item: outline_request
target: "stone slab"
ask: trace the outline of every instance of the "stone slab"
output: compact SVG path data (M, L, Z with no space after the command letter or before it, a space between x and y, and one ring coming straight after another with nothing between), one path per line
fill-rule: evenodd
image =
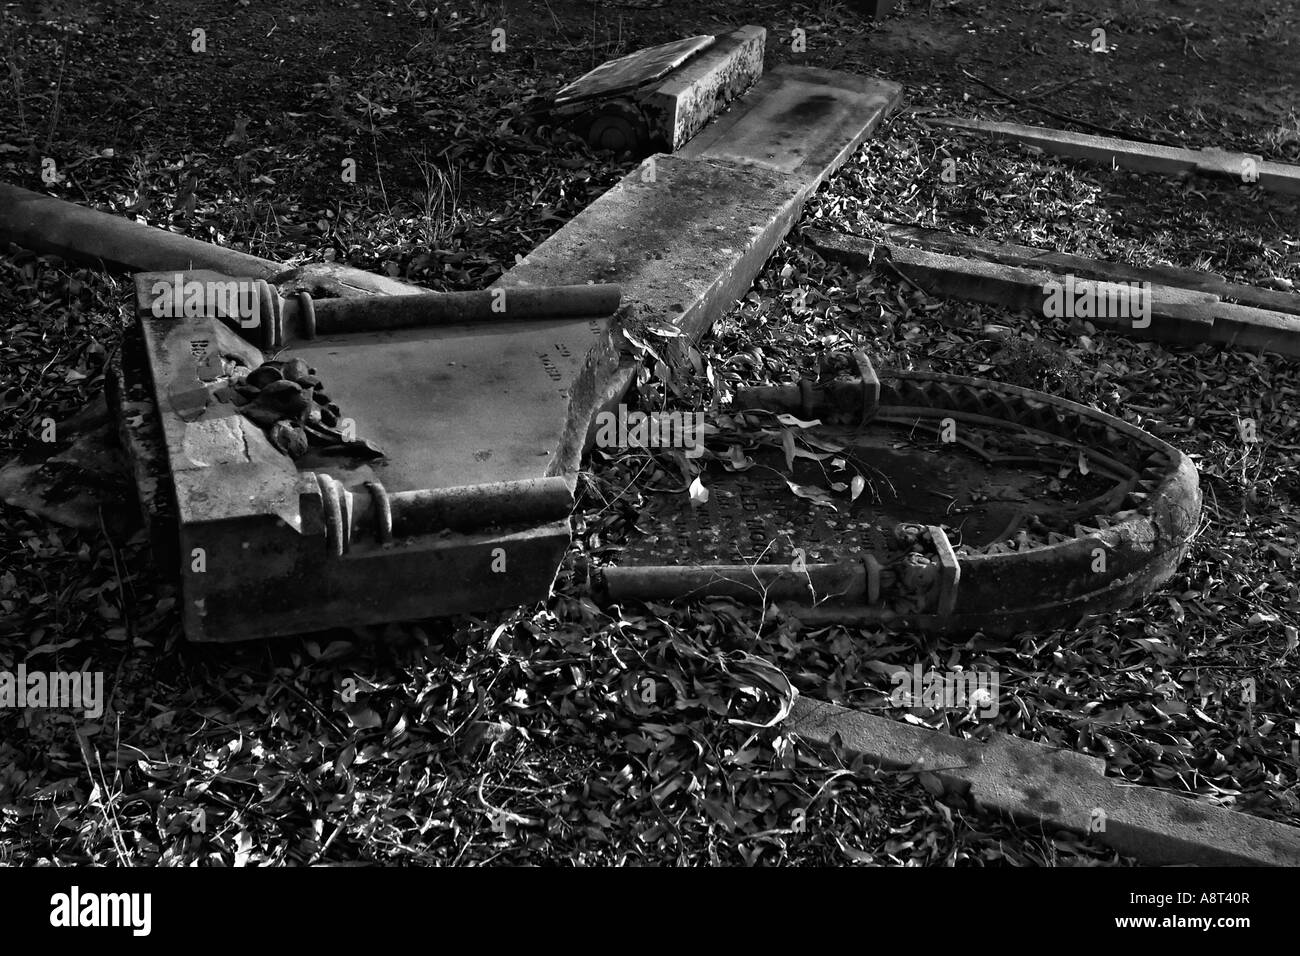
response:
M281 361L300 357L316 370L328 394L355 423L355 433L376 443L388 456L376 462L349 466L344 458L329 471L345 483L379 479L390 492L485 484L558 474L572 388L584 378L590 363L617 362L609 341L609 318L538 320L463 324L295 339L276 353ZM142 319L162 409L174 410L191 396L206 405L206 392L198 378L192 343L203 342L254 367L263 354L217 320ZM195 453L216 465L213 443L223 436L232 449L239 443L208 419L218 414L243 419L229 405L208 409L203 420L186 422L175 416L164 416L173 468L183 472ZM143 317L151 311L154 274L142 274L137 282L137 306ZM261 448L255 436L246 448ZM194 496L211 504L212 495Z
M888 248L889 260L899 271L926 291L1042 313L1045 283L1061 283L1066 277L1049 270L1011 266L920 250L891 244ZM1150 288L1152 329L1157 329L1157 319L1167 318L1209 326L1213 321L1213 309L1220 299L1214 294L1152 284ZM1099 326L1125 327L1132 324L1126 319L1086 318ZM1106 283L1076 277L1076 288L1091 290Z
M181 527L183 617L186 634L191 641L228 642L504 608L545 600L571 539L567 520L531 527L419 536L387 546L354 539L348 553L339 558L328 554L312 540L283 525L261 519ZM205 550L206 570L197 574L187 559L198 546Z
M271 446L261 429L242 417L232 405L210 401L210 390L200 377L200 364L207 355L236 356L251 367L261 363L262 354L218 320L209 318L158 319L141 316L141 326L153 380L153 395L159 414L181 525L257 516L273 516L293 525L298 519L297 472L291 461ZM153 285L150 273L137 276L137 289Z
M835 71L783 64L768 72L742 100L708 126L680 151L680 155L766 169L794 178L810 189L815 189L859 147L901 97L901 86L887 81Z
M758 80L762 73L766 31L762 26L746 26L726 36L672 72L658 88L639 97L641 107L649 117L654 131L669 151L679 150L731 101L742 94Z
M771 170L743 168L727 163L657 153L502 276L501 286L582 282L616 282L623 290L622 322L634 329L656 324L672 326L695 338L749 288L766 259L795 222L807 191L804 183Z
M926 250L1027 268L1048 269L1061 274L1072 273L1079 277L1109 281L1144 281L1210 293L1243 305L1300 316L1300 294L1229 282L1218 273L1161 265L1137 266L1009 243L996 243L977 237L930 228L892 223L868 221L865 225L884 234L890 240L915 243ZM876 243L872 240L822 229L807 229L801 234L824 255L859 267L868 265Z
M1241 182L1248 162L1253 164L1257 178L1254 184L1266 190L1300 196L1300 166L1265 161L1257 155L1217 149L1189 149L1011 123L1004 123L954 117L935 117L924 120L930 124L985 134L1000 139L1012 139L1051 153L1140 171L1176 175L1193 172L1231 177Z
M899 85L832 71L779 67L776 81L761 80L726 116L714 122L675 155L657 154L646 161L503 276L499 286L617 282L624 292L619 324L634 331L657 325L670 325L694 339L747 291L768 257L797 220L807 196L862 143L902 94ZM801 153L796 172L763 164L715 159L695 149L702 139L736 156L758 135L754 124L741 122L763 98L785 87L784 114L798 107L796 94L824 98L835 105L796 123L791 117L782 135L797 135L813 144ZM588 364L593 373L575 386L563 449L565 473L577 468L583 446L589 446L593 417L625 391L631 375L616 376L622 388L611 390L608 360ZM756 27L733 33L756 37ZM731 146L733 135L742 145Z
M1208 332L1207 341L1232 347L1274 352L1290 357L1300 357L1300 319L1297 315L1231 303L1219 303L1214 308L1215 322Z
M494 528L493 514L483 513L483 529L405 536L387 545L370 536L353 537L343 556L329 551L312 499L315 482L231 405L212 401L201 368L209 355L234 356L253 367L263 354L216 318L153 318L151 291L158 274L137 276L137 306L178 518L168 529L178 537L185 631L192 641L234 641L345 626L498 608L544 599L569 542L568 521ZM587 338L562 355L563 322L495 324L314 339L277 353L283 359L300 355L314 366L356 428L357 434L377 442L389 456L376 462L356 463L344 458L319 467L364 503L370 501L366 481L380 480L390 493L485 482L488 474L544 473L556 456L528 428L560 434L567 416L562 384L581 377L582 363L591 350L592 326L572 322ZM493 423L484 431L505 440L510 450L533 449L533 459L494 463L474 420L485 416ZM495 364L488 356L509 355L509 362ZM480 482L461 481L468 469ZM455 363L448 371L433 361Z
M556 105L563 105L577 101L619 95L661 78L693 56L715 42L714 35L699 35L636 51L620 58L603 63L564 87L555 96Z
M572 389L581 381L587 361L615 361L608 343L608 318L461 325L340 335L289 343L280 357L300 357L316 369L328 393L356 423L356 434L368 438L389 453L389 464L372 466L390 491L462 486L558 475Z
M1189 345L1208 342L1270 351L1289 356L1300 355L1300 321L1295 316L1224 302L1212 293L1151 284L1151 322L1146 328L1136 327L1130 319L1087 317L1095 325L1146 339ZM1056 273L952 256L901 246L888 246L889 258L897 270L928 293L1043 313L1044 283L1064 279ZM1081 288L1098 285L1091 280L1077 280L1076 287Z
M797 700L784 727L823 748L837 735L846 749L888 769L914 769L932 771L950 791L969 798L982 807L1020 820L1091 835L1099 841L1148 865L1265 866L1300 866L1300 829L1161 791L1122 783L1105 776L1103 760L996 733L983 743L803 697ZM1104 829L1095 829L1102 818Z

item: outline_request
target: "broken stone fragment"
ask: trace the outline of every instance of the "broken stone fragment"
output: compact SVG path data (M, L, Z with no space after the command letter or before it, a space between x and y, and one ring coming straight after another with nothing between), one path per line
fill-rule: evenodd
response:
M343 435L333 427L322 424L308 423L303 426L310 445L317 447L327 447L341 444L345 442Z
M296 460L308 451L308 440L302 428L284 421L278 421L271 426L268 437L273 446L283 453Z
M296 383L284 379L272 383L263 388L255 403L263 407L280 412L283 417L295 418L303 414L310 406L311 400Z
M248 374L246 380L247 384L259 388L263 388L275 382L279 381L283 378L280 369L264 364Z
M270 428L284 416L280 412L265 408L256 403L251 402L240 408L240 412L251 421L264 428Z
M363 439L355 440L348 440L337 429L321 424L307 424L303 426L308 443L319 450L321 454L329 455L359 457L365 459L372 459L384 457L384 452L371 442Z
M336 455L343 455L368 459L374 459L384 457L384 452L372 442L366 439L357 439L321 449L323 454Z
M323 383L314 375L308 374L298 379L294 380L305 389L309 389L319 390L323 388Z
M314 401L322 405L329 405L330 401L329 396L322 391L315 390L312 397Z
M276 396L285 395L299 395L302 391L301 386L294 382L282 379L270 383L261 389L261 394L264 399L269 399L274 400Z
M260 389L258 387L245 384L234 386L234 391L244 398L247 402L257 398L260 393Z
M319 415L319 421L329 427L336 427L339 421L339 415L328 406L319 406L320 410Z
M303 379L310 375L309 368L303 360L298 358L294 358L286 362L282 371L283 377L290 381L296 382L301 384Z

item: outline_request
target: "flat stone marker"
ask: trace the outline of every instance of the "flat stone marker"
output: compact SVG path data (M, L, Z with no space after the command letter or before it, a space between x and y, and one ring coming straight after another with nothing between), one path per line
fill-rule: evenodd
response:
M638 88L661 78L691 57L714 43L715 37L711 35L699 35L641 50L602 64L561 89L555 98L557 106L598 97L613 96Z

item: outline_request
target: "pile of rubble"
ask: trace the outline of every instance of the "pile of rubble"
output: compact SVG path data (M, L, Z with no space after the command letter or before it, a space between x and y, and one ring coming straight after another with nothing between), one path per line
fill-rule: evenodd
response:
M253 370L238 364L232 371L229 383L214 394L218 400L234 404L244 416L264 429L271 443L278 450L296 460L314 449L324 454L345 455L370 459L383 457L384 453L371 442L353 436L342 417L338 405L331 401L314 369L299 358L286 361L266 361Z

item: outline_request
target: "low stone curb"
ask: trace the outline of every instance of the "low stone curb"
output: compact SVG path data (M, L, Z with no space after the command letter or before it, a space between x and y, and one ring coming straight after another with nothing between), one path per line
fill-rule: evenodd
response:
M1139 785L1129 785L1105 776L1103 760L995 733L987 743L964 739L887 718L877 717L802 696L795 704L784 728L823 749L837 734L847 751L862 755L872 764L889 769L914 769L932 772L949 791L965 796L984 809L1004 813L1021 822L1039 822L1049 828L1089 834L1102 843L1147 865L1258 866L1300 866L1300 829Z

